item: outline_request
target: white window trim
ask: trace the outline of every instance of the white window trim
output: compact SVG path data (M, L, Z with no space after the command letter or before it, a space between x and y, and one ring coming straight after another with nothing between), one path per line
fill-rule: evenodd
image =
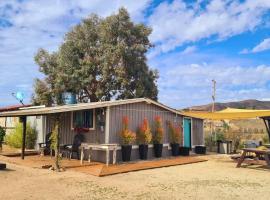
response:
M91 109L93 110L93 128L89 128L89 132L91 130L96 130L96 120L95 109ZM73 113L77 111L72 111L71 114L71 130L75 131L74 130L73 123ZM77 110L80 111L85 111L83 110ZM88 110L92 110L90 109L85 109Z

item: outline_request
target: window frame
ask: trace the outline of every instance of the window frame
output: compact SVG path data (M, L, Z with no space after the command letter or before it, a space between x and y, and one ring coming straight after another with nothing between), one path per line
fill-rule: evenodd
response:
M96 120L95 109L87 109L83 110L71 111L71 130L73 130L74 132L73 121L74 112L80 112L93 110L93 127L92 128L88 128L90 132L90 130L95 130L96 128ZM83 126L82 128L84 128Z

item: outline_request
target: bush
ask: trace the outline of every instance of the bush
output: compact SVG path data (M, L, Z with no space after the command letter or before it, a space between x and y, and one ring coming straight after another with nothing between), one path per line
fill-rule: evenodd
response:
M130 145L134 142L136 138L136 134L130 130L129 130L128 126L129 120L127 116L124 116L122 120L123 126L123 128L120 134L121 142L124 145Z
M0 126L0 152L2 149L2 143L3 143L6 132L5 129Z
M145 118L143 121L143 122L140 126L137 132L137 138L136 136L138 143L139 144L148 144L150 143L152 139L152 135L150 127L147 119Z
M23 127L21 123L17 123L19 124L16 124L15 129L8 135L7 135L5 140L8 145L15 148L21 148L22 146L22 137ZM37 133L36 129L32 127L31 126L28 122L27 124L26 131L26 148L28 149L32 149L34 148L36 143Z
M183 130L179 127L174 125L172 122L168 121L169 131L169 136L171 145L172 144L179 144L182 139L181 134L182 136L182 131L180 130Z
M4 140L5 135L6 133L5 129L0 126L0 142L1 144Z
M163 135L164 131L162 125L162 121L160 116L156 116L154 120L154 124L153 139L153 143L156 144L162 144L163 140Z

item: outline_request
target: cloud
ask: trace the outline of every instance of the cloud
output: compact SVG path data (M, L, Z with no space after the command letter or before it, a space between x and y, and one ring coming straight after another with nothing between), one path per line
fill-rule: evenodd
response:
M127 0L116 0L110 3L106 0L78 0L74 1L64 0L29 0L25 1L11 0L1 0L0 3L0 75L0 104L11 104L16 102L10 94L19 90L26 94L26 101L29 101L33 90L32 86L34 78L43 76L38 72L38 68L34 62L33 57L39 48L44 48L50 51L56 51L63 38L65 33L73 26L92 13L105 17L117 11L121 7L127 8L131 15L132 20L139 22L143 22L145 14L145 9L151 4L151 0L143 0L139 1Z
M170 56L154 58L150 65L156 68L162 65L162 69L160 72L160 79L158 80L159 90L159 101L177 108L182 108L194 105L206 104L211 102L212 80L214 78L217 82L217 101L222 102L235 100L254 99L261 99L270 98L270 90L269 86L270 80L270 65L262 65L256 64L244 59L242 60L224 56L225 55L212 54L208 53L204 54L197 52L188 56L188 59L179 52L177 53L171 53Z
M253 48L251 50L247 49L246 48L239 52L241 54L256 53L257 53L268 50L270 49L270 38L267 38L265 39L260 43Z
M180 0L175 0L170 3L166 2L161 3L153 12L148 21L149 25L153 27L153 32L150 40L157 44L156 47L157 54L170 51L184 44L197 42L203 39L222 40L247 31L253 31L260 25L264 24L263 18L265 14L270 8L270 1L266 0L245 0L247 1L216 0L208 1L203 3L199 1L194 3L187 3Z
M253 54L254 53L261 52L267 50L269 50L270 48L270 38L266 38L268 39L265 39L259 44L252 49Z
M189 46L185 48L181 53L183 55L185 55L193 53L197 50L197 47L195 46Z

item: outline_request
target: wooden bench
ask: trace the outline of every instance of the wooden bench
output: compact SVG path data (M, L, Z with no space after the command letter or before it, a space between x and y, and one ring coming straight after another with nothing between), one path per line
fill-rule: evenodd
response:
M240 158L239 159L236 167L241 167L241 165L244 161L247 154L250 153L254 153L257 155L255 156L260 156L260 155L264 156L265 161L266 161L268 167L270 167L270 150L259 150L255 148L246 148L242 149L243 151L243 152Z

